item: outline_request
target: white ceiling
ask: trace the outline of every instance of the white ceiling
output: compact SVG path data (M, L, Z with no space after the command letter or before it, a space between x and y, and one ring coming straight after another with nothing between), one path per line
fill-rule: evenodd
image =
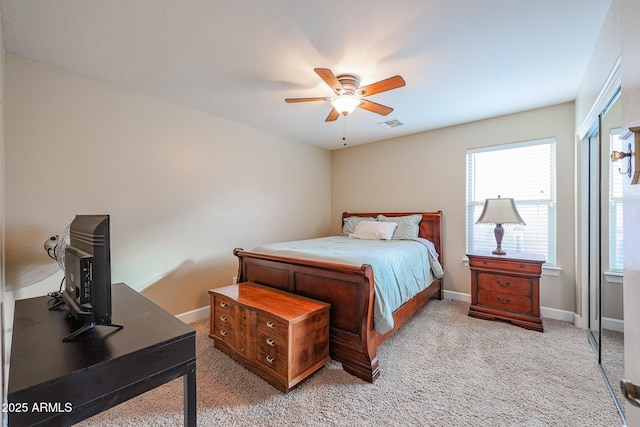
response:
M314 67L330 68L335 74L355 73L364 85L398 74L406 79L406 87L370 96L369 100L395 108L388 117L358 109L346 119L346 143L355 145L573 100L611 0L290 0L1 0L5 50L162 99L220 116L296 140L329 149L343 147L344 118L326 124L324 120L332 108L328 102L286 104L284 97L332 97L332 90L313 72ZM376 123L394 118L405 125L387 130Z

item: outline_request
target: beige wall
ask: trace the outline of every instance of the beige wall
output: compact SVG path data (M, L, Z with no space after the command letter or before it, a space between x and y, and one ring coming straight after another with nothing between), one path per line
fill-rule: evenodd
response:
M576 113L575 117L576 133L580 131L585 122L588 127L601 111L591 111L612 70L621 53L619 5L617 0L613 0L603 23L588 65L578 91L575 102ZM577 23L578 32L581 25L586 25L590 23ZM588 117L590 112L596 115Z
M340 226L340 212L345 211L423 211L442 210L444 214L444 254L446 275L443 283L446 290L470 294L470 273L463 261L465 254L465 200L466 178L465 153L467 149L551 137L557 139L557 193L558 197L557 216L558 243L557 248L557 265L561 270L559 276L543 276L541 283L541 305L549 308L573 312L575 304L574 243L574 104L567 103L559 105L412 135L376 143L352 147L332 152L331 196L332 202L332 231L337 232ZM505 172L511 172L508 165L504 165Z
M50 236L61 232L77 213L107 213L111 215L111 257L113 282L125 282L175 314L208 306L207 289L232 283L238 264L231 251L236 247L250 248L265 242L326 235L330 227L330 152L296 142L230 121L172 104L10 54L6 60L6 236L7 286L21 298L57 290L63 274L45 253L42 243Z

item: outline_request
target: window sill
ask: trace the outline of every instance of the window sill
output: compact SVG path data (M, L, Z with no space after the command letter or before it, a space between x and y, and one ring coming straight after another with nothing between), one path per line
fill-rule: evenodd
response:
M618 271L606 271L608 272L604 272L605 277L607 281L607 282L612 283L619 284L623 284L623 273Z

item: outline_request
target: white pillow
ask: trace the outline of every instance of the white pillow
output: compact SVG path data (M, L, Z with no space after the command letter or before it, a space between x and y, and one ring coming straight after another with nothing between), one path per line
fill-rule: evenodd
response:
M352 216L344 219L342 234L347 236L355 231L355 228L358 223L362 221L373 221L377 220L373 217L368 217Z
M363 221L362 221L359 221L355 228L355 231L347 237L370 240L391 240L394 231L398 224L394 222Z

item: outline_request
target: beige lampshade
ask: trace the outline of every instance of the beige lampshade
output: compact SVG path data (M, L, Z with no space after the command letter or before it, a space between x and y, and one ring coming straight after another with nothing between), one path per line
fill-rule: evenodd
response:
M526 225L519 214L514 203L514 199L510 198L490 198L486 199L483 210L477 222L475 223L509 224L519 224Z

